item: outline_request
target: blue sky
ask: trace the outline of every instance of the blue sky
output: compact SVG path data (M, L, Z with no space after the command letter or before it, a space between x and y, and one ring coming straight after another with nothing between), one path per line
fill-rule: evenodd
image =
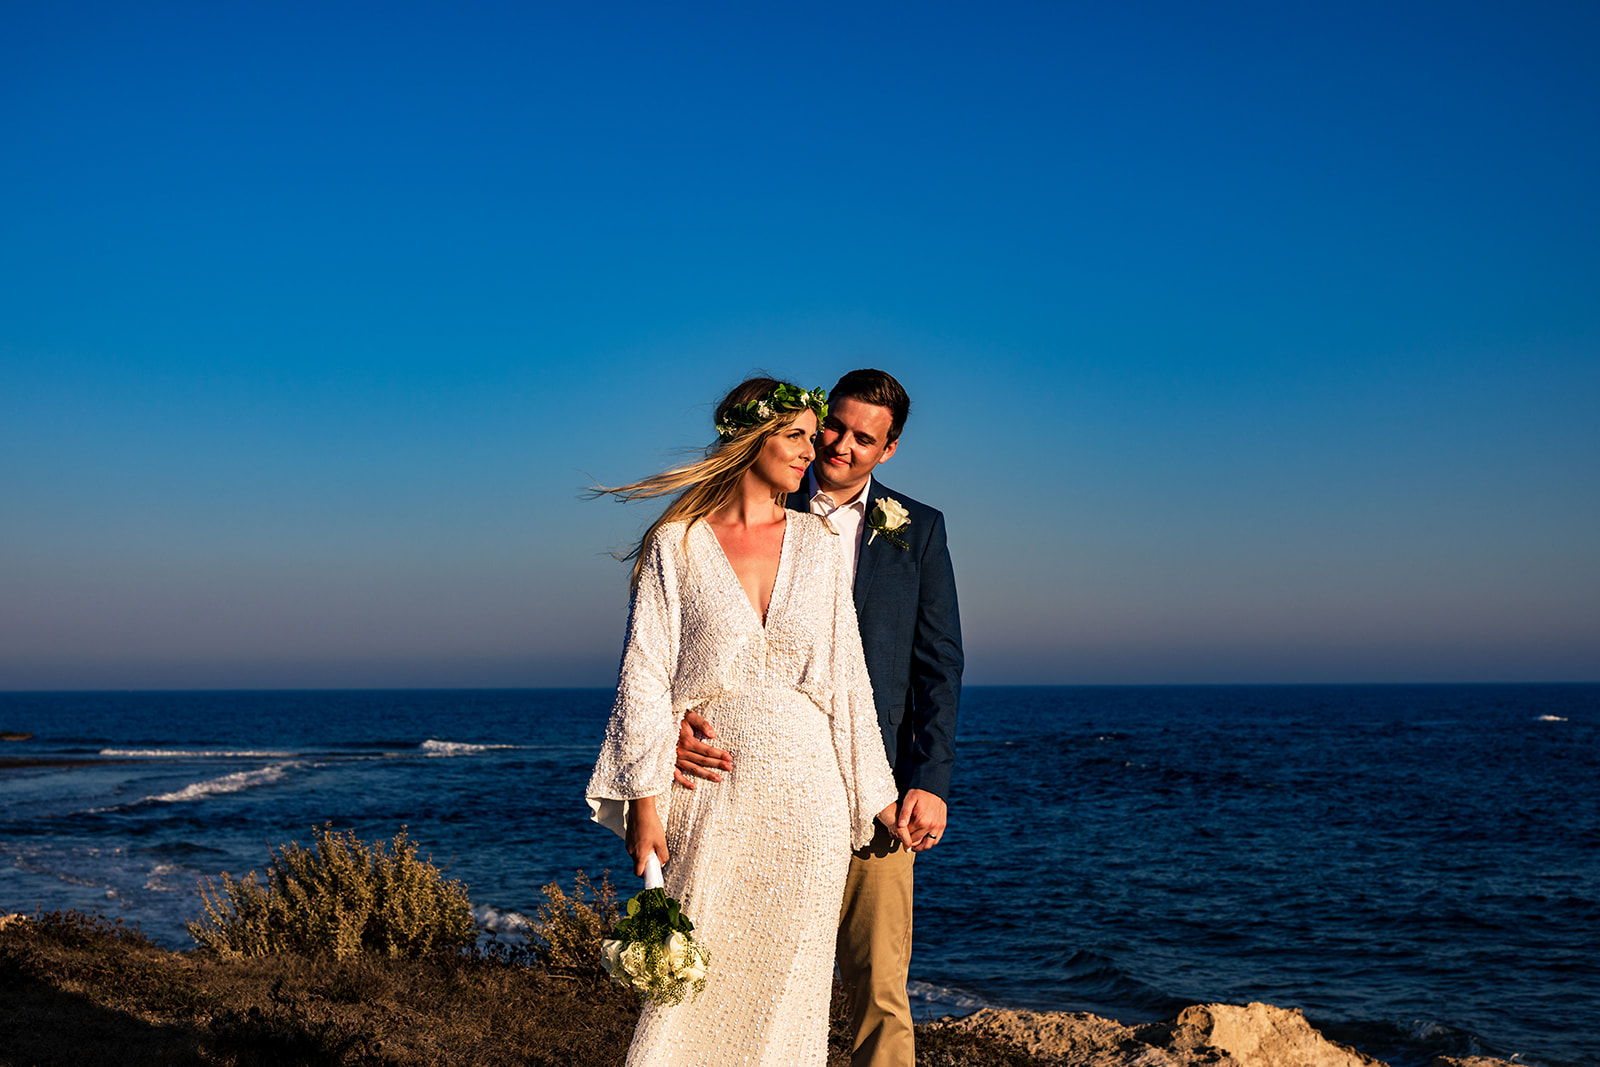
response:
M0 688L608 685L626 610L626 570L604 554L641 530L648 510L578 499L585 484L638 478L710 439L710 402L755 368L819 385L858 365L891 369L914 395L913 419L883 481L948 513L973 683L1600 680L1600 24L1588 4L873 4L758 10L732 5L95 5L9 5L0 59L0 643Z

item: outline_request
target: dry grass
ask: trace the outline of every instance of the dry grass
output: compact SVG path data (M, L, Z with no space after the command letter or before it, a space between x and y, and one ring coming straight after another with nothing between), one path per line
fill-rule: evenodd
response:
M423 959L394 959L370 953L342 960L284 955L232 960L160 950L138 935L98 918L60 912L0 929L0 1065L225 1065L251 1067L483 1064L621 1064L638 1011L633 996L605 981L565 978L495 958L442 954Z
M556 882L542 888L547 901L538 908L535 929L538 945L535 951L538 962L553 973L605 977L599 962L602 939L610 935L620 916L614 889L604 874L598 886L594 886L581 869L576 874L573 892L568 896Z
M551 885L538 923L543 942L526 949L505 948L480 954L440 953L414 960L366 952L342 959L284 954L226 960L207 952L169 953L118 923L76 913L56 913L0 925L0 1067L160 1067L420 1067L426 1065L621 1067L637 1015L636 996L608 981L583 946L600 932L614 905L604 881L598 889L581 880L570 895ZM1040 1061L978 1035L919 1029L919 1063L932 1067L1040 1067ZM849 1050L843 998L835 993L828 1067L847 1067Z

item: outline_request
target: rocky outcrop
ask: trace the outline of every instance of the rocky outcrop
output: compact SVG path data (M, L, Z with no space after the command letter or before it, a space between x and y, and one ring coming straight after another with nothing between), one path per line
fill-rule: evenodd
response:
M1375 1067L1379 1062L1345 1045L1327 1040L1307 1022L1300 1010L1279 1008L1261 1003L1252 1003L1245 1006L1212 1004L1187 1007L1176 1019L1176 1031L1188 1030L1203 1045L1223 1051L1244 1067Z
M1383 1067L1381 1062L1322 1036L1299 1011L1254 1002L1245 1006L1213 1004L1188 1007L1172 1021L1128 1026L1087 1013L1004 1011L989 1008L963 1018L948 1018L930 1025L975 1032L1013 1044L1040 1060L1065 1067ZM1511 1067L1504 1061L1476 1058L1470 1061L1435 1062L1434 1067Z

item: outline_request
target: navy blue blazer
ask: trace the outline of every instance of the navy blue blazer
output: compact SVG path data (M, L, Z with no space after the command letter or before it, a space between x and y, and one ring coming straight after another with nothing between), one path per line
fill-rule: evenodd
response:
M909 523L898 532L908 547L903 550L881 534L868 543L872 530L864 530L853 591L864 652L887 755L902 793L916 787L948 800L963 664L956 588L942 512L895 491L875 479L869 487L868 515L878 497L894 497L909 512ZM787 499L791 509L809 511L809 479Z

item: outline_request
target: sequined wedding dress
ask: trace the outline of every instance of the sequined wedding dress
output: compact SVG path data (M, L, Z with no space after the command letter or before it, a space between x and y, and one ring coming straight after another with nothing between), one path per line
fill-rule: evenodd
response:
M586 793L595 819L622 834L625 799L657 796L671 858L665 870L666 890L682 902L712 960L706 988L698 1000L669 1007L646 1005L635 1032L627 1065L823 1065L835 939L850 850L872 839L874 815L896 799L867 676L847 574L833 533L812 515L790 511L765 626L759 619L708 524L665 524L648 545L631 611L617 694L601 753ZM734 769L692 791L671 785L679 723L689 709L705 715L717 728L716 744L733 753Z

